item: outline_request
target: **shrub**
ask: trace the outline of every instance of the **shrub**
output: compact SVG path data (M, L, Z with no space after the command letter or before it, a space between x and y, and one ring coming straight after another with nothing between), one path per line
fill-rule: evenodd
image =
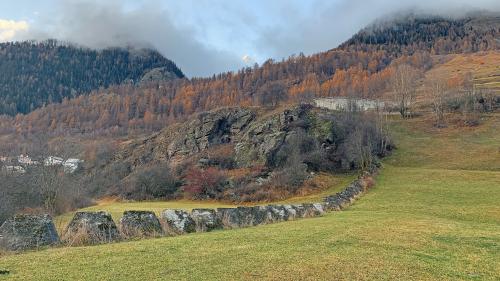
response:
M203 169L192 167L187 173L185 178L186 184L184 188L185 195L191 198L198 199L218 199L222 197L222 194L227 188L229 184L228 180L225 174L221 171L213 167L209 167L205 169Z
M142 200L147 199L168 198L172 198L178 190L180 185L177 179L172 174L167 164L147 167L135 172L131 175L131 179L125 184L125 189L119 192L121 196L129 199Z

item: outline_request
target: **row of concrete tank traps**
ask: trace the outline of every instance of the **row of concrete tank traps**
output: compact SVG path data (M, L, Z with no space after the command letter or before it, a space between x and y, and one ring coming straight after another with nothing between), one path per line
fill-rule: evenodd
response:
M61 244L70 246L79 245L89 245L114 242L126 239L136 239L166 236L173 236L196 232L207 232L215 230L253 226L322 215L324 211L322 204L302 204L298 205L272 205L266 206L213 209L194 209L190 211L165 209L158 218L155 213L148 211L125 211L117 226L113 220L110 214L106 212L77 212L66 228L60 238L50 215L17 215L4 222L0 228L0 248L4 250L19 251Z
M125 211L117 226L108 212L77 212L66 228L63 234L59 237L50 215L17 215L4 222L0 228L0 249L12 251L19 251L61 244L68 245L87 245L107 243L128 239L136 239L152 237L173 236L196 232L207 232L222 229L242 228L323 215L327 211L333 211L340 210L348 206L358 197L363 194L370 185L368 179L371 175L365 174L353 182L342 191L334 195L326 197L323 203L287 205L279 205L210 209L194 209L190 212L179 210L168 209L161 212L160 219L151 211Z

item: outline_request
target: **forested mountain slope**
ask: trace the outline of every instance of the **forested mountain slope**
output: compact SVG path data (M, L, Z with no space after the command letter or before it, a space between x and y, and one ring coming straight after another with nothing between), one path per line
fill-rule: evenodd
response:
M0 114L15 115L19 113L27 113L46 104L61 102L65 98L73 98L100 88L105 88L128 81L137 82L150 70L161 67L179 77L185 77L180 69L172 62L164 57L156 51L115 48L106 49L98 51L70 45L53 40L39 42L26 42L4 43L0 44Z
M481 51L499 51L500 17L493 15L476 14L459 19L410 15L370 26L336 49L309 56L300 55L292 56L279 62L270 59L262 65L233 72L224 73L207 78L180 79L163 83L138 87L124 85L96 91L90 96L82 96L57 104L50 105L23 117L0 119L0 127L3 134L15 132L27 135L43 132L53 135L73 133L124 135L136 132L153 132L196 112L201 112L223 106L273 105L282 101L293 102L307 100L313 97L323 97L352 95L360 97L377 97L386 92L394 70L394 63L405 63L423 71L430 69L435 62L436 55L469 53Z

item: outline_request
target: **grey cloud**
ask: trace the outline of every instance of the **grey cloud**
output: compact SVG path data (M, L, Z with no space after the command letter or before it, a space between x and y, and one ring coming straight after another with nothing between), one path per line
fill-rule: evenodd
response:
M419 13L446 16L459 16L471 11L479 10L500 11L500 1L496 0L413 0L409 1L399 0L342 0L336 1L316 0L314 4L316 8L312 12L305 15L300 13L296 10L290 9L286 2L281 4L288 8L277 8L275 13L280 13L278 17L287 19L287 23L264 28L258 32L261 36L254 42L261 53L266 53L270 56L278 59L293 54L303 53L308 54L324 51L334 48L349 38L358 31L378 19L383 19L401 12L410 10Z
M30 33L24 35L25 39L35 39L56 38L60 40L65 40L89 47L100 48L119 46L154 47L168 58L172 60L189 76L205 76L209 74L235 69L242 66L241 59L235 54L210 48L197 41L193 35L196 32L188 27L181 27L175 24L170 16L157 1L148 1L136 9L126 11L120 1L114 0L104 2L95 0L67 1L59 0L55 11L56 17L42 19L42 26L46 26L44 30L33 29Z
M188 76L205 76L220 72L237 69L245 65L241 57L248 53L260 63L270 57L278 59L302 52L310 54L334 48L365 26L378 19L409 9L425 13L456 16L472 10L485 9L492 11L500 11L500 0L312 0L306 4L301 0L256 0L252 3L234 0L221 1L211 0L153 0L135 1L135 8L126 10L125 1L113 0L55 0L55 8L50 18L46 17L37 20L37 26L44 26L42 30L31 29L26 39L40 39L52 37L96 48L120 45L152 46L177 63ZM216 35L221 50L210 46L204 36L211 32Z

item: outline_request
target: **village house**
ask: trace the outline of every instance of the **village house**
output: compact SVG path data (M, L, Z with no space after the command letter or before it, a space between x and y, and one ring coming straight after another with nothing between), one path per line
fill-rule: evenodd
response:
M44 161L44 166L54 166L63 165L64 161L64 159L60 157L52 156L48 156Z
M17 157L17 161L19 164L26 165L37 165L40 163L36 161L35 161L30 157L28 155L24 155L22 154Z
M2 169L4 170L11 173L20 174L25 174L26 172L25 168L21 166L6 166Z
M85 162L84 161L79 159L70 158L65 161L63 165L65 174L66 173L73 173L79 169L81 163Z

